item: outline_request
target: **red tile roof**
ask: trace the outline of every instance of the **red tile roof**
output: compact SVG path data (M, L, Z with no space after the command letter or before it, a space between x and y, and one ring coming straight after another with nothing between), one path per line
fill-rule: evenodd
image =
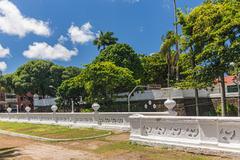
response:
M234 76L225 76L224 79L226 85L233 85L234 83L234 81L236 77ZM220 83L218 80L218 79L214 81L215 84Z

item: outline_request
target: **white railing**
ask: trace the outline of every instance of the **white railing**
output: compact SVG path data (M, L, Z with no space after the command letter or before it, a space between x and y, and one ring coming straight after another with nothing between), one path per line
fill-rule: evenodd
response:
M71 126L80 127L91 127L108 129L112 129L129 130L130 128L130 123L129 116L130 116L136 113L133 112L98 112L94 113L42 113L1 113L0 116L0 120L16 122L26 122L30 123L47 124L55 124ZM159 116L159 115L164 116L168 116L171 114L168 112L141 112L140 114L146 115Z
M209 153L228 152L233 153L240 154L240 118L220 117L176 117L152 116L140 115L136 115L130 116L131 135L130 136L131 141L138 143L152 145L158 145L177 146L184 149L193 149L193 151Z

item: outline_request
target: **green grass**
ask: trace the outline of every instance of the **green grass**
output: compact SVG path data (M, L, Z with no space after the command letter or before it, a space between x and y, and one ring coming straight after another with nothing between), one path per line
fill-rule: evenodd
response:
M117 142L101 146L102 147L97 148L94 152L98 154L118 154L116 153L122 154L126 154L133 153L131 154L141 155L142 158L146 160L194 160L220 160L220 157L211 156L207 156L189 153L181 151L170 149L158 147L152 147L134 144L131 143L127 141L120 141L122 142ZM226 160L229 158L221 158L221 160Z
M0 129L24 134L42 137L48 138L59 139L66 139L79 138L83 138L83 139L88 137L99 136L109 133L109 131L99 130L94 129L90 128L71 128L62 126L52 125L33 124L27 123L20 123L8 122L4 122L0 121Z

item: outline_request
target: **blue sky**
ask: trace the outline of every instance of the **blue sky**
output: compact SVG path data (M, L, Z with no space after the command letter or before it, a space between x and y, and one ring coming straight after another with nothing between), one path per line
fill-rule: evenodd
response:
M173 30L173 7L172 0L1 0L0 5L0 68L5 69L4 73L9 73L15 71L17 67L24 63L30 59L48 59L60 65L69 66L71 65L80 67L94 59L98 52L95 46L92 45L92 40L96 37L99 30L106 31L113 31L121 43L128 43L135 49L137 53L149 54L158 51L161 43L161 37L169 30ZM178 7L183 8L187 7L192 8L202 3L203 0L178 0ZM58 38L61 36L61 40Z

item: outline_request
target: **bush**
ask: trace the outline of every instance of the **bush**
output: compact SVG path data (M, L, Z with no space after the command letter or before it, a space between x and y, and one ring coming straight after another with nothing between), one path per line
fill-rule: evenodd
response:
M89 108L84 108L80 109L80 112L93 112L93 109Z
M226 108L227 112L226 115L231 116L237 116L238 114L238 110L236 106L232 104L227 104L227 110ZM218 105L216 111L217 115L220 116L221 116L222 110L221 105Z

